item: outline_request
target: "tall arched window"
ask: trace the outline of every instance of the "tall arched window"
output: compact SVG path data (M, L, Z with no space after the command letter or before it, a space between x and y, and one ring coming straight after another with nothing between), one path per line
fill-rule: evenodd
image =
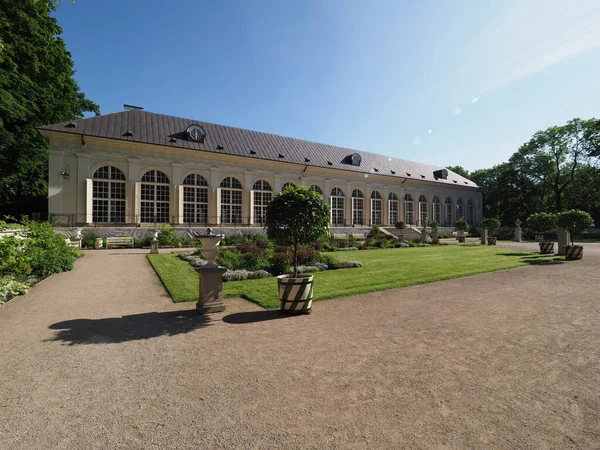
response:
M457 201L457 219L463 219L465 218L464 214L464 210L463 203L461 198L460 197Z
M321 195L323 195L323 192L321 188L317 185L314 184L309 187L310 190L316 192Z
M227 177L220 183L220 191L221 209L220 207L221 224L237 224L242 223L242 184L235 178L231 177Z
M388 195L389 215L389 225L394 226L399 220L399 211L398 206L399 204L397 195L395 193L391 193Z
M92 221L95 223L125 223L126 183L126 178L122 171L115 167L111 166L104 166L95 171L93 178L92 210L93 214Z
M332 189L330 197L331 213L331 222L333 226L344 226L344 195L342 190L336 187Z
M157 170L149 170L143 176L141 182L141 223L169 223L170 184L169 178L161 171Z
M439 224L437 225L442 225L442 219L441 204L439 198L436 196L434 196L432 201L433 205L433 220Z
M406 194L404 197L405 215L405 221L406 225L413 225L414 223L414 203L413 198L410 194Z
M468 222L470 226L474 226L474 204L472 199L469 199L467 203L467 222Z
M260 180L255 182L253 187L254 205L253 207L254 211L254 224L264 224L266 212L267 204L271 201L272 197L272 187L266 180Z
M364 222L364 197L362 191L358 189L354 189L352 193L352 210L353 224L358 225L362 225Z
M371 225L382 225L382 198L381 194L377 191L373 191L371 195Z
M427 199L425 195L420 195L419 200L419 222L420 226L424 226L423 227L427 225L428 215L428 208Z
M184 223L191 223L206 224L208 221L208 184L204 177L198 174L190 174L183 180L183 207Z
M450 197L447 197L445 201L445 221L444 225L447 226L452 226L453 224L453 220L452 201Z
M288 187L292 187L296 188L297 186L293 183L289 182L287 182L283 184L281 189L282 191Z

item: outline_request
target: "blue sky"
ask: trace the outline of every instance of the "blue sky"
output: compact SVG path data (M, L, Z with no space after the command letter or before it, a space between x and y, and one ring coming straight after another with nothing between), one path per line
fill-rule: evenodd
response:
M488 167L507 160L537 130L564 123L574 117L600 117L600 4L598 0L521 0L444 2L440 1L402 1L306 0L302 1L78 0L74 5L64 0L56 14L75 62L76 78L85 94L100 105L102 113L120 111L124 103L139 105L150 111L299 138L440 165L462 165L470 170Z

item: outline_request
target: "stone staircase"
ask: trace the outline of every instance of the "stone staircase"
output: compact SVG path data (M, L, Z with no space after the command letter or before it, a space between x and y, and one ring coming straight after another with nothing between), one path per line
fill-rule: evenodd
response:
M401 234L405 237L411 239L417 239L421 238L421 232L416 226L412 225L413 226L408 227L403 230L396 229L395 227L386 227L381 229L387 233L395 236L398 238Z

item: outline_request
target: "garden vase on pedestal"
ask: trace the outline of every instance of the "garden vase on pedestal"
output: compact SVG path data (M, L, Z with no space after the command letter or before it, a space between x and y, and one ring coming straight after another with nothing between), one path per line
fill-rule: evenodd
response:
M199 300L197 303L197 310L202 314L221 312L225 310L225 306L222 295L222 278L227 268L216 265L215 260L219 252L218 246L221 240L225 236L212 234L212 228L207 228L207 234L198 236L202 246L201 251L202 257L209 262L203 267L198 267L196 270L199 275Z

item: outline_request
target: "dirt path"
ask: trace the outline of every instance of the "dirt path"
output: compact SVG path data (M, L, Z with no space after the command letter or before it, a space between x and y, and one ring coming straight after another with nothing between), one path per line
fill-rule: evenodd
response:
M90 252L76 264L75 271L54 276L0 308L0 449L60 449L339 448L600 448L600 319L599 244L586 245L584 261L545 266L534 266L317 303L311 316L284 318L241 301L230 302L228 311L207 321L196 314L192 303L173 305L140 251ZM508 244L518 248L528 248L528 244Z

